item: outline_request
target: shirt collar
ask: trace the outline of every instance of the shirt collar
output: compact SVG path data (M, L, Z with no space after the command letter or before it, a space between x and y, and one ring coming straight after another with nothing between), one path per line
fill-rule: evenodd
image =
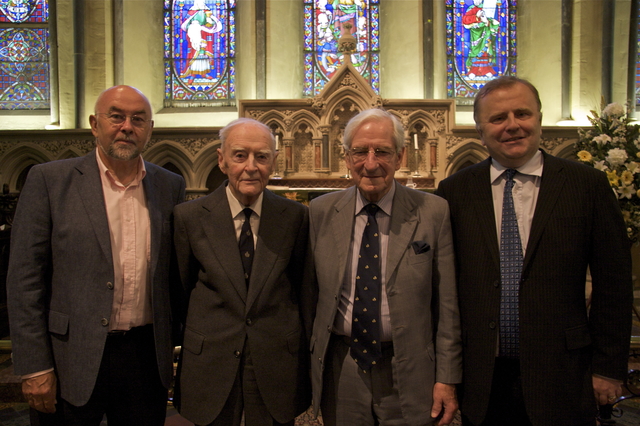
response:
M380 209L386 214L390 217L391 214L393 199L395 192L396 181L394 180L388 192L376 203ZM362 210L364 206L370 203L360 192L356 187L357 198L356 196L356 202L355 215L357 216Z
M236 199L227 182L226 188L226 192L227 198L231 212L232 218L236 218L247 207L251 208L260 218L261 212L264 192L261 193L255 202L248 206L246 206L241 203Z
M541 177L543 169L544 158L541 151L539 149L530 160L520 167L516 168L519 174ZM493 183L504 174L503 173L509 168L503 166L494 159L492 158L490 169L490 181Z
M124 187L121 182L119 182L117 178L113 172L107 168L100 156L97 147L96 152L96 156L98 165L101 175L105 175L112 184L125 188ZM126 187L132 186L136 186L143 180L146 175L146 168L142 156L138 156L139 161L137 174L131 183Z

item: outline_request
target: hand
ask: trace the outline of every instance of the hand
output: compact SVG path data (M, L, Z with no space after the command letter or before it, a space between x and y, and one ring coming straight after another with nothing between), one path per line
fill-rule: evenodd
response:
M599 405L613 404L622 394L621 381L594 375L593 374L592 379L595 399Z
M54 413L56 410L55 406L56 402L56 386L57 380L54 372L52 371L41 375L22 380L22 392L31 407L39 411L46 413Z
M449 425L453 420L455 414L458 408L458 404L454 385L436 382L433 388L433 404L431 410L431 417L436 418L441 415L443 415L437 423L440 426Z

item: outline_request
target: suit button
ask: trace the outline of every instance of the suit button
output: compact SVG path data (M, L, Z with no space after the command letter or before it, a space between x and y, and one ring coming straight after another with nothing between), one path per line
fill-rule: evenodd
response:
M498 288L500 286L500 282L499 280L495 280L493 284L494 287Z
M327 330L330 334L331 330L331 326L327 326Z
M492 322L489 322L489 328L491 329L495 329L496 327L496 323L494 321L490 321Z
M338 300L338 298L337 294L335 295L334 296L334 300Z
M241 351L237 350L235 352L234 350L234 355L236 358L240 358L241 354Z
M111 282L107 282L107 288L110 290L112 290L114 287L113 283Z
M246 319L246 324L249 326L253 325L252 324L252 320L249 318Z
M104 326L108 326L109 324L109 320L106 318L102 318L101 321L101 325Z

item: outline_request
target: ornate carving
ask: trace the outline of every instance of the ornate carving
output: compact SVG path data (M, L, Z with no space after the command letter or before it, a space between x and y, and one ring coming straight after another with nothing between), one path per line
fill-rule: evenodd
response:
M446 149L449 150L453 148L457 145L461 143L465 140L465 138L450 136L449 135L446 139Z
M264 111L258 110L248 110L247 113L249 117L255 119L255 120L259 120L262 115L264 115Z
M326 103L325 99L320 95L318 95L313 98L311 98L307 99L307 103L311 105L311 107L316 115L320 118L325 107Z
M542 138L541 141L541 146L547 150L552 151L557 147L564 144L566 142L570 140L569 138L558 138L548 139Z
M346 87L350 87L355 89L359 89L359 87L357 83L353 77L350 73L345 73L343 80L340 83L341 86Z

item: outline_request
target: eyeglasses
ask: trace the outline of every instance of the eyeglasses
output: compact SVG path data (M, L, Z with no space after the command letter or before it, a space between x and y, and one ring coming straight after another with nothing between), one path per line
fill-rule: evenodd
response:
M108 121L114 125L121 125L126 122L127 117L130 119L131 123L134 127L140 128L144 128L152 120L146 119L136 115L127 115L116 113L96 113L96 115L102 115L106 117Z
M361 147L357 148L351 148L348 152L352 159L356 162L361 162L366 160L370 152L373 152L377 160L384 162L390 161L396 153L395 150L387 148L378 148L372 149L365 147Z

